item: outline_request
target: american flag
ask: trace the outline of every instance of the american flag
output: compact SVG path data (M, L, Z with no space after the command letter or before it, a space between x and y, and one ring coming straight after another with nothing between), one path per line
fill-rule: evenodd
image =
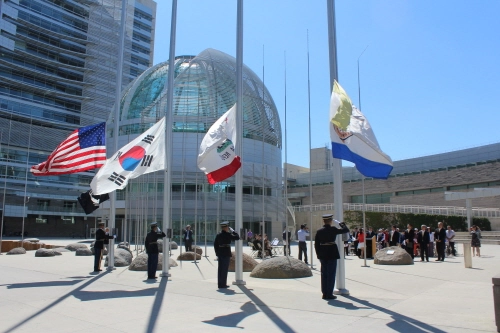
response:
M84 127L77 129L53 151L46 161L31 167L31 172L36 176L41 176L60 175L81 172L97 168L103 166L106 160L105 131L105 122L98 124Z

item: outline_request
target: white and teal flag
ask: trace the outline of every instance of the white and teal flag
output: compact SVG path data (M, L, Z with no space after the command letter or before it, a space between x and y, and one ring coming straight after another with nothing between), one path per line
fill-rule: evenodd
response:
M115 190L125 188L129 180L140 176L141 175L165 169L165 117L164 117L145 132L140 135L135 139L117 151L111 158L107 159L105 164L94 177L90 185L94 195L100 195L111 192Z
M335 81L330 104L330 135L332 143L332 153L334 158L342 159L354 163L358 171L366 177L387 179L393 168L392 159L381 150L373 131L368 121L359 109L353 106L349 97L340 85Z

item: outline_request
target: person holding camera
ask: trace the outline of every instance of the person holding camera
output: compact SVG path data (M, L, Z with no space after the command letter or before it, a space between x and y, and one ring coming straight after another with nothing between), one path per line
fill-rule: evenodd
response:
M100 222L98 225L99 227L96 231L95 236L96 238L94 244L94 272L98 273L99 272L103 270L100 268L101 264L104 245L104 242L109 240L114 238L115 237L108 234L110 233L106 233L104 229L104 222Z
M147 235L145 241L145 249L148 256L148 279L157 279L156 272L158 264L159 251L158 246L158 239L166 237L166 234L158 228L157 222L153 222L150 226L151 226L151 231Z
M215 237L214 243L214 248L216 255L218 258L218 288L221 289L228 288L227 282L227 278L231 255L231 243L234 239L235 241L240 239L239 235L230 227L228 221L223 221L225 222L220 223L222 231Z
M340 257L340 256L336 242L337 235L350 232L344 222L340 222L336 220L333 220L333 214L325 214L323 217L324 226L318 230L315 236L315 243L314 245L316 254L321 263L321 281L322 299L336 299L333 293L336 275L337 261Z
M302 224L300 229L297 233L299 244L299 250L298 259L302 261L302 254L304 254L304 262L308 265L307 248L306 239L309 235L309 230L306 226L305 224Z

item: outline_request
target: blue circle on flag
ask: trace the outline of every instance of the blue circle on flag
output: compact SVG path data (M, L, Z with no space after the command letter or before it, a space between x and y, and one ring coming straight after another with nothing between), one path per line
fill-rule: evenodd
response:
M135 146L130 149L130 150L119 157L119 162L123 169L127 171L134 171L144 157L145 155L145 149L139 146Z

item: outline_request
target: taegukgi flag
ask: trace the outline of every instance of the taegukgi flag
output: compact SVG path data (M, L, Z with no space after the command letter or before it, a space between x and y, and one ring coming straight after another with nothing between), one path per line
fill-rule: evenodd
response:
M379 146L373 131L368 121L359 109L353 106L351 101L347 94L339 84L335 81L330 104L330 135L332 143L332 153L334 158L342 159L354 163L358 171L366 177L386 179L389 175L393 168L393 164L391 158L382 151Z
M230 177L235 174L237 170L241 167L240 157L235 155L236 133L236 104L214 123L204 137L201 143L197 163L199 168L206 173L209 184L214 184Z
M111 192L118 189L124 189L130 179L136 178L141 175L165 169L165 117L164 117L148 130L120 149L109 159L106 162L93 179L90 185L92 190L92 195L100 195Z

